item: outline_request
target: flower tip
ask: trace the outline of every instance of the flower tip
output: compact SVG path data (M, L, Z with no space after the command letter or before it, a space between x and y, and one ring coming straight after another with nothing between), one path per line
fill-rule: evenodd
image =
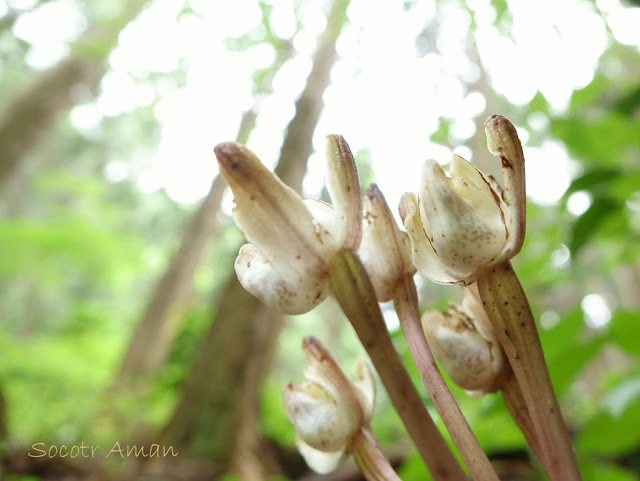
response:
M417 207L417 198L414 192L407 192L402 195L399 205L398 209L400 217L403 223L405 223L405 219L410 216L416 211Z
M341 134L330 134L326 136L326 151L329 162L329 169L337 168L342 169L357 180L357 170L352 152L349 145ZM341 164L344 164L340 167L337 167Z
M366 211L379 211L386 203L384 196L377 184L373 183L367 188L366 193L363 199L364 209Z
M449 187L449 180L441 164L435 160L430 159L423 162L421 180L423 186L428 185L435 188Z
M308 361L321 362L325 360L329 356L328 352L322 343L316 337L311 335L308 335L303 338L302 347L304 354Z
M347 143L342 135L338 134L329 134L325 136L326 142L326 146L327 150L330 149L342 150L346 149L350 154L350 149Z
M232 141L218 143L214 148L214 153L217 159L221 163L226 163L230 162L233 158L238 158L241 148L240 144Z
M485 124L491 122L501 122L505 120L506 120L506 118L499 114L493 114L487 118L485 122Z
M506 149L510 150L516 146L520 146L519 138L516 130L512 123L506 118L498 114L494 114L486 119L485 124L485 130L488 142L488 149L495 155L504 156L500 154L507 154ZM504 164L505 158L502 158Z
M381 196L383 194L377 185L377 184L373 183L368 186L366 193L366 196L373 199L373 198L377 198Z
M336 143L344 140L343 136L339 134L327 134L325 137L327 142L330 143Z
M494 115L485 120L485 131L487 138L487 145L492 154L500 159L505 185L501 197L505 204L506 223L509 237L502 259L513 257L521 250L526 228L526 203L525 162L523 149L516 129L510 121L501 115Z
M243 171L249 171L249 166L260 162L253 152L245 146L237 142L229 141L218 144L213 149L220 167L221 172L229 182L231 176L239 173Z
M326 137L326 157L327 163L326 186L339 219L339 244L345 248L357 249L361 241L362 231L361 215L362 211L362 203L359 178L355 159L347 142L341 135L331 134Z

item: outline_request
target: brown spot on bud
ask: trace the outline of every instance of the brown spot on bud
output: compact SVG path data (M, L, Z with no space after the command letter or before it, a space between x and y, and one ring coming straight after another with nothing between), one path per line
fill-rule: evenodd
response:
M503 155L500 156L500 157L502 165L503 168L510 169L512 168L512 165L508 159Z

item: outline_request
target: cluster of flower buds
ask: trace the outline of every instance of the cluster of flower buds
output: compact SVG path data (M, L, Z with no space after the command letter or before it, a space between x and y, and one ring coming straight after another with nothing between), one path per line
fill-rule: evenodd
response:
M332 257L343 248L357 251L370 276L380 301L390 300L392 288L405 272L415 273L410 256L410 243L406 234L398 229L382 195L375 185L370 187L364 199L364 212L356 164L348 145L341 135L328 135L326 144L327 172L326 183L333 205L314 199L303 199L262 164L255 154L241 144L230 142L219 144L215 149L220 168L234 195L233 218L249 242L241 248L235 263L237 276L244 288L274 309L287 314L301 314L309 311L325 299L329 293L328 264Z
M391 211L382 193L375 184L369 187L364 198L364 216L365 224L362 241L358 254L370 278L379 302L386 302L393 299L394 293L398 284L404 281L405 276L415 274L416 270L411 259L411 245L407 234L399 229Z
M297 447L310 468L321 474L333 471L352 451L354 438L359 436L362 429L368 427L373 414L375 402L375 383L371 369L362 359L358 359L356 367L356 381L348 379L326 348L314 337L308 336L303 339L303 351L309 367L303 372L307 381L301 385L290 383L283 388L284 405L288 417L297 432L296 441Z
M221 172L234 194L234 220L249 242L241 248L235 264L238 279L245 289L276 310L288 314L299 314L307 312L325 299L329 291L327 260L339 250L345 248L358 249L362 234L362 215L359 178L349 146L341 136L331 135L327 137L327 174L326 184L332 199L333 206L318 200L304 200L262 164L255 154L241 144L230 142L219 144L215 149Z
M215 151L221 170L234 195L233 217L248 241L241 249L235 265L238 278L245 289L276 310L290 315L308 312L333 292L339 300L344 289L335 286L336 262L357 254L358 265L366 271L367 292L375 291L374 304L394 299L416 270L437 283L464 285L462 305L451 304L448 312L427 311L421 321L430 348L454 382L470 392L496 392L510 372L501 337L496 336L477 289L494 289L486 280L498 267L510 269L508 261L521 250L525 233L525 205L524 154L514 126L502 116L494 115L484 123L490 151L501 160L503 186L459 156L454 156L447 176L439 163L431 159L423 163L418 193L406 193L400 201L400 213L406 232L399 229L381 193L374 184L362 200L355 160L346 142L340 135L327 136L327 188L333 205L301 197L264 166L250 150L234 141L217 145ZM316 338L306 337L303 346L309 367L305 372L306 384L285 386L284 398L287 415L297 431L297 446L311 468L323 474L332 470L355 448L354 439L368 439L368 425L372 415L375 392L372 374L364 362L357 365L357 382L350 381ZM416 324L421 330L416 307Z
M412 244L412 259L417 269L425 276L438 283L467 285L475 281L483 269L509 259L518 253L523 243L525 230L525 202L524 161L522 148L513 125L503 117L494 115L485 124L489 148L494 154L500 157L505 184L504 189L492 178L485 175L460 156L454 155L448 178L438 162L430 159L423 164L418 195L409 192L403 196L400 206L400 214Z
M464 287L462 304L449 303L450 309L445 313L435 310L426 311L422 318L423 329L431 350L442 366L444 370L455 383L464 389L479 394L498 391L509 364L483 307L476 284Z

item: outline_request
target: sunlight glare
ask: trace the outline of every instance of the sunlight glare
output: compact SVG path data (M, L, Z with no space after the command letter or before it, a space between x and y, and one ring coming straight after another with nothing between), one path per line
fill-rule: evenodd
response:
M296 31L296 26L297 20L294 13L294 4L292 0L280 0L276 2L273 2L270 20L273 33L279 37L285 39L289 39L293 37Z
M104 176L109 182L116 183L123 181L128 178L129 174L129 168L127 163L120 161L111 161L105 165L104 170Z
M592 203L592 198L591 194L586 191L578 191L571 194L567 200L567 209L572 215L577 217L581 215L588 210Z
M595 293L586 295L582 300L581 307L584 313L584 322L590 327L594 329L602 328L610 322L612 313L604 296Z
M36 8L20 15L13 26L13 34L32 45L24 60L33 68L43 70L50 67L62 59L69 51L68 44L84 31L87 26L87 21L85 17L70 0L58 0L42 4Z
M552 252L551 257L551 263L553 267L557 269L561 269L569 266L571 262L571 253L569 249L565 244L561 244L561 246Z
M615 8L619 7L619 0L596 0L596 5L600 10L604 12L608 12L615 9Z
M607 17L607 21L616 40L622 44L640 46L640 7L634 7L632 8L618 8L612 11Z
M479 51L487 67L496 90L504 95L511 103L523 104L531 100L538 89L556 110L564 110L573 90L584 86L592 79L599 58L607 44L606 30L602 19L588 4L574 0L544 0L540 2L514 2L509 5L513 18L513 40L503 36L490 24L481 25L477 34Z
M71 120L86 135L91 135L100 116L116 116L161 98L154 110L162 126L162 138L154 158L158 165L140 181L147 191L163 186L175 200L193 201L204 195L217 168L211 149L217 142L234 139L242 113L255 102L260 114L248 144L270 168L277 160L283 133L294 112L294 102L306 84L317 37L327 22L322 6L309 2L298 6L302 30L297 35L294 1L272 2L271 24L276 34L294 41L297 53L276 75L273 81L274 95L254 100L252 94L251 72L267 66L276 55L272 46L259 45L244 52L229 52L224 39L246 35L261 38L265 31L259 6L252 0L190 1L194 13L182 12L183 0L156 0L120 34L119 44L109 58L111 70L103 79L95 113L87 105L72 109ZM394 210L402 193L412 188L403 179L414 179L421 162L430 157L447 164L452 149L429 141L442 118L452 119L452 141L463 143L477 135L476 116L483 112L487 102L476 83L482 73L469 59L467 42L471 19L469 12L427 0L404 9L402 2L383 2L374 8L365 0L352 0L347 11L349 21L336 45L340 56L332 71L333 84L324 93L325 106L314 137L314 146L322 145L326 133L342 133L355 150L369 148L377 180ZM468 0L478 26L475 38L478 52L492 84L511 104L526 104L539 89L556 112L565 108L572 91L590 82L598 60L607 43L605 26L594 5L574 0L543 0L539 3L515 2L509 5L514 26L511 38L491 25L497 12L486 1ZM70 0L54 0L19 18L14 33L33 44L32 60L42 67L63 55L65 46L86 28L86 19ZM527 187L532 200L545 204L557 202L570 182L572 165L564 148L550 141L537 148L527 148ZM631 26L639 9L622 8L616 0L597 0L598 8L606 11L616 37L629 44L638 41ZM416 57L416 40L436 13L442 15L437 45L427 45L427 55ZM163 80L158 74L172 72L187 64L186 85ZM529 117L530 127L538 131L548 128L548 118ZM319 180L305 181L305 189L318 191ZM455 151L470 159L472 150L457 146ZM527 132L520 130L523 142L527 142ZM316 154L309 164L320 161Z
M8 5L13 9L26 11L34 9L38 5L38 0L8 0Z
M86 104L78 105L71 109L70 114L70 119L73 124L85 137L94 138L97 136L100 123L102 119L102 114L94 101Z
M575 164L569 158L564 146L554 141L544 141L541 147L524 147L524 153L527 167L526 176L526 183L527 195L535 202L542 205L552 205L559 201L571 182Z
M101 92L97 101L97 105L101 113L108 117L113 117L134 110L137 106L148 104L153 100L154 96L148 85L138 85L129 74L112 71L106 73L101 82Z

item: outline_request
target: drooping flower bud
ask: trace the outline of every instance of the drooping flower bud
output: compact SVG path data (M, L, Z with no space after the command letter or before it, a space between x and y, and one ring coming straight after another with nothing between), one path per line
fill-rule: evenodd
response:
M485 123L490 150L501 158L506 185L504 192L492 178L488 177L457 155L453 157L448 178L437 161L429 160L423 165L419 195L408 193L403 196L400 206L400 214L411 240L413 261L419 271L436 282L469 284L474 282L482 269L513 257L520 250L524 236L525 223L524 210L524 159L515 128L503 116L492 116Z
M431 350L451 379L458 385L466 390L482 393L497 391L508 368L505 356L483 307L475 284L464 288L462 305L450 303L450 309L444 313L435 310L424 312L422 319L423 328Z
M323 345L315 337L307 336L303 342L303 350L309 366L304 372L307 382L301 385L290 383L283 388L284 405L288 418L296 430L296 445L310 468L319 473L324 474L334 470L350 452L350 444L354 436L370 422L375 404L375 384L372 372L366 363L360 359L356 367L356 382L349 380Z
M399 283L404 282L405 276L415 274L416 270L411 261L411 247L408 235L399 229L391 211L382 193L374 183L368 189L363 201L365 224L362 241L358 254L370 278L379 302L386 302L393 298L394 291Z
M233 142L219 144L214 150L222 173L234 193L234 220L250 243L242 247L236 262L236 272L241 283L248 291L276 310L289 314L299 314L309 311L323 300L328 292L327 260L342 247L355 248L360 242L362 228L359 183L355 162L347 144L341 136L331 135L327 137L328 189L337 201L336 208L319 201L305 201L273 173L267 169L253 153L243 145Z

